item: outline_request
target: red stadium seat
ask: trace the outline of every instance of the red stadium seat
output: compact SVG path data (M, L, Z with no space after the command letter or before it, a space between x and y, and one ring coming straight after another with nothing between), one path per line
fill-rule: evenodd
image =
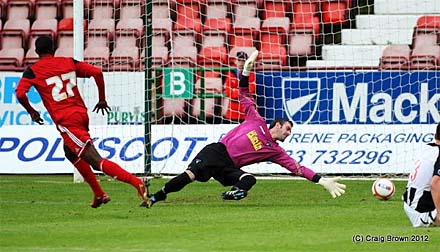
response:
M152 15L153 20L156 19L169 19L170 17L170 9L167 2L160 3L154 2L153 3L153 8L152 6L153 11Z
M167 40L168 40L172 31L172 22L170 19L162 18L160 19L153 19L152 21L152 25L153 33L156 34L164 34Z
M132 33L136 34L136 37L140 37L142 35L143 31L143 20L140 18L128 18L119 20L116 26L116 32L123 32L123 31Z
M57 33L58 21L55 19L36 19L32 24L30 31L30 37L34 36L38 36L45 35L49 36L53 39L55 38Z
M315 42L313 32L309 32L311 33L293 33L289 34L289 56L293 57L310 56L315 54L314 48L315 44Z
M226 34L231 32L232 30L232 26L230 18L221 18L219 19L210 19L206 20L203 26L203 30L205 34L207 33L214 34L218 33L222 33Z
M108 64L109 60L110 51L109 47L104 46L100 47L97 47L89 46L85 48L84 53L84 61L85 61L91 64L96 65L103 67L104 67Z
M321 3L322 20L324 24L339 24L343 23L347 20L348 6L346 1L334 0L323 0Z
M164 66L167 64L168 60L168 48L164 46L153 46L152 49L152 63L153 67L160 66ZM141 64L143 64L143 61L145 57L145 53L143 50L141 57Z
M228 12L230 11L230 6L229 1L207 1L206 11L205 16L205 21L203 25L203 30L205 34L208 33L213 34L224 33L226 38L227 33L231 32L232 24L231 20L228 16Z
M73 30L73 18L63 18L65 19L61 19L58 24L58 29L57 29L59 33L62 32L72 32ZM83 22L83 29L86 30L87 30L87 22L85 19Z
M167 46L168 41L166 37L162 34L158 33L154 34L153 33L152 40L152 46L155 47L163 47Z
M58 27L57 42L58 48L73 48L73 18L64 18L58 23ZM87 24L85 20L84 21L84 29L86 32L87 28Z
M88 27L88 33L91 35L101 34L105 34L108 35L109 39L112 40L115 33L115 20L110 18L103 19L97 18L99 19L92 19L89 24Z
M213 1L215 2L210 1L209 0L206 6L205 15L206 20L213 19L219 19L226 18L228 15L229 10L230 12L230 7L228 1Z
M14 20L21 19L27 19L33 17L34 3L34 1L30 0L9 0L7 3L7 13L6 18L7 20L16 19Z
M288 3L283 0L265 0L264 2L263 15L263 20L270 18L279 18L286 17L286 15L288 11Z
M73 46L71 47L58 47L55 52L55 56L58 57L73 57L74 55Z
M12 70L16 69L18 70L22 65L22 64L24 57L24 49L22 48L5 48L1 50L0 51L0 69L3 70Z
M66 18L73 18L73 0L60 0L59 6L59 15L61 19ZM87 18L88 16L88 11L90 8L91 7L90 2L92 0L84 0L84 18Z
M235 20L235 21L233 25L233 33L236 34L251 34L255 39L258 35L260 30L260 19L257 17L240 17Z
M36 0L35 5L35 18L36 20L41 19L56 19L58 18L59 2L58 0Z
M121 45L119 46L117 45L111 54L109 62L110 65L109 68L110 71L131 71L135 70L138 65L139 61L139 51L138 47L133 47Z
M389 45L384 49L380 62L380 66L379 66L381 70L394 70L406 68L409 66L409 63L411 51L409 45Z
M415 36L413 39L413 48L430 45L436 45L438 40L438 35L435 33L417 33L419 34L415 34Z
M261 33L260 36L260 47L269 47L273 45L285 45L286 43L286 34L274 33Z
M203 47L198 55L198 64L201 65L212 65L219 66L222 64L227 64L227 50L225 46L218 46L216 47Z
M104 33L92 34L89 33L87 37L86 38L86 47L90 47L94 48L101 47L109 47L111 43L109 38L108 34Z
M91 14L90 18L93 19L110 19L115 18L115 7L117 7L118 6L114 6L115 1L113 0L91 0L90 7L90 14Z
M161 67L165 66L168 62L168 48L164 46L154 46L153 44L152 51L151 59L153 70L153 72L155 67ZM145 68L145 49L141 51L140 58L140 69L142 72Z
M414 29L413 38L413 48L421 46L430 45L434 45L440 42L439 38L440 34L440 16L423 16L418 19L416 25Z
M194 46L184 47L180 46L178 47L174 47L172 51L170 53L169 60L169 64L173 65L188 66L195 66L197 61L197 48Z
M313 34L317 37L319 36L320 32L320 22L318 17L314 16L309 16L302 15L295 17L293 22L291 23L290 28L290 32L297 33L307 33L311 30L313 30Z
M174 34L172 43L174 48L181 47L192 47L196 45L194 36L192 35L188 35Z
M60 7L60 18L73 18L73 0L61 0Z
M115 47L140 47L140 35L136 29L120 29L116 31L115 42Z
M224 46L226 41L225 42L225 37L222 35L204 35L202 41L202 47L211 47Z
M193 31L198 34L200 34L202 25L201 26L200 11L201 11L200 7L200 3L196 2L191 3L179 4L177 6L177 16L176 21L174 24L174 30L178 32L181 31L186 31L188 30Z
M286 34L289 30L290 21L288 17L273 17L267 19L263 21L260 32L266 32L281 33Z
M232 0L234 17L235 18L243 17L241 18L250 17L257 17L258 13L258 9L259 5L258 6L258 1L254 0Z
M135 18L141 18L144 13L145 5L145 1L139 0L121 0L120 9L120 19Z
M298 19L301 20L302 16L310 17L315 15L317 12L317 2L319 1L305 1L303 2L295 2L293 5L293 11L294 19Z
M440 16L423 16L417 19L416 28L418 32L440 32Z
M230 46L231 48L238 47L253 47L254 45L254 39L252 35L250 34L246 34L242 35L238 34L234 35L235 34L231 34L230 37Z
M431 69L435 67L440 65L440 46L436 45L431 45L433 46L424 46L418 47L413 49L412 54L410 57L410 65L411 69Z
M221 94L223 91L223 83L222 78L214 78L205 76L205 87L204 94ZM205 98L205 114L206 118L211 118L215 116L216 107L220 107L220 105L215 101L219 99L211 98ZM191 115L198 117L201 115L201 98L193 98L191 104ZM201 80L200 78L196 81L195 88L195 93L200 94L202 93L201 86Z
M1 39L1 44L2 48L22 48L26 46L26 42L30 31L30 21L27 19L10 19L5 22L3 29L0 33Z
M70 33L59 33L58 35L57 42L58 48L73 48L74 39L73 34L74 33L68 34Z
M272 67L276 65L278 67L286 65L287 59L287 52L285 46L285 39L286 39L285 35L281 35L276 33L262 33L260 39L260 48L259 61L265 65Z

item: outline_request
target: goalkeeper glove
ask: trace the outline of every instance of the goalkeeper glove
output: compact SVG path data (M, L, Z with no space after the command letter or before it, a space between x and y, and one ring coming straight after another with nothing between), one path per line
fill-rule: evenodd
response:
M340 180L340 177L328 178L321 177L319 181L318 180L318 184L322 185L332 196L334 198L340 196L345 193L345 191L346 185L344 184L339 183L336 181Z
M251 54L251 55L245 62L244 67L243 65L243 70L242 74L245 76L249 76L250 73L256 60L258 56L258 49Z

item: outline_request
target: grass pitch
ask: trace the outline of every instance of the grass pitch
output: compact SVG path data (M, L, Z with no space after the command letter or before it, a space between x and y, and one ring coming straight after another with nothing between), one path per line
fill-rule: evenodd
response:
M440 247L440 228L412 228L404 212L400 198L405 186L403 181L395 182L397 188L396 195L390 201L380 201L371 195L371 181L345 181L348 190L344 196L334 199L320 186L304 180L259 180L246 199L239 201L223 201L220 197L221 192L227 189L212 180L207 183L194 183L187 186L183 191L169 195L167 201L148 209L138 207L139 200L134 189L126 184L100 177L103 188L113 200L97 209L89 208L92 194L87 184L73 184L71 176L4 176L0 177L0 251L76 251L146 252L150 251L171 252L201 251L206 252L228 251L232 252L271 251L369 251L418 251L438 251ZM153 179L150 190L155 191L162 187L167 179Z

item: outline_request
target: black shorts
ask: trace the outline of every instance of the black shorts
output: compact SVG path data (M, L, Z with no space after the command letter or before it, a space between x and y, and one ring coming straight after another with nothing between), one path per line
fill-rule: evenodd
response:
M234 167L233 161L231 159L223 143L213 143L204 147L196 156L189 165L187 169L191 171L195 176L195 180L202 182L206 182L212 177L223 185L226 186L231 186L237 183L242 175L246 173L240 169Z

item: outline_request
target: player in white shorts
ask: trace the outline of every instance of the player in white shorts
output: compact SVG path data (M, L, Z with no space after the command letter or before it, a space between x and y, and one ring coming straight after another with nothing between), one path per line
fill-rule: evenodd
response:
M404 202L404 209L409 219L414 227L423 227L435 225L440 226L440 123L438 123L435 135L435 142L422 146L420 158L416 162L415 168L410 174L405 192L402 198Z

